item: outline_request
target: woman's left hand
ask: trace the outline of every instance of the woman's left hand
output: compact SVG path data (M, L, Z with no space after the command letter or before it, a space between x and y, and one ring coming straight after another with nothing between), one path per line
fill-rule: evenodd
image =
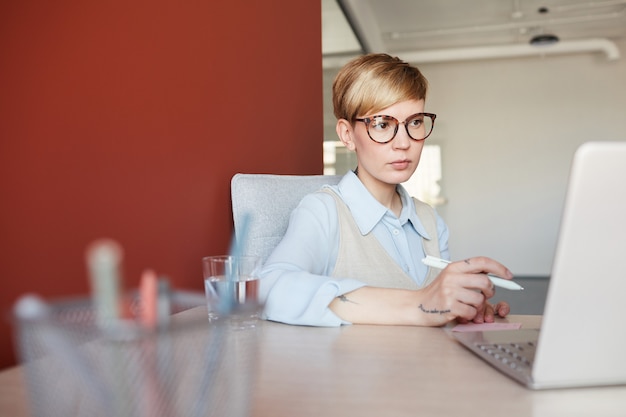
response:
M504 301L497 302L496 304L492 304L486 300L482 307L484 308L478 310L476 316L471 320L464 320L458 319L458 323L466 323L470 322L477 323L493 323L496 316L503 318L507 316L510 312L510 307L508 303Z

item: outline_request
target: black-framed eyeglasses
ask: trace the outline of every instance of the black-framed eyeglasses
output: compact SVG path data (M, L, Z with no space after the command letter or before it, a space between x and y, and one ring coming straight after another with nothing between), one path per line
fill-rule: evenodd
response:
M403 122L399 122L396 118L386 115L375 115L370 117L353 119L357 121L365 123L369 138L376 142L383 144L392 141L396 135L400 124L404 124L407 133L410 138L417 141L424 140L431 134L434 127L434 123L436 118L436 114L430 113L417 113L410 116Z

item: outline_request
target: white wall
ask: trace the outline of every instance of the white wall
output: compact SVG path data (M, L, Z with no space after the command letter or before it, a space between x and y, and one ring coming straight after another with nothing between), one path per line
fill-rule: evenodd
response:
M429 142L441 145L443 169L442 193L449 203L438 208L451 230L450 248L454 260L477 255L490 256L506 264L516 275L549 275L555 247L571 159L576 148L585 141L594 140L626 141L626 39L618 44L623 57L618 61L607 61L602 54L568 55L419 65L431 84L426 109L438 114L435 130ZM328 89L325 94L326 134L334 139L334 122ZM333 72L326 72L325 77L327 86L332 82ZM624 179L616 179L616 185L623 186Z

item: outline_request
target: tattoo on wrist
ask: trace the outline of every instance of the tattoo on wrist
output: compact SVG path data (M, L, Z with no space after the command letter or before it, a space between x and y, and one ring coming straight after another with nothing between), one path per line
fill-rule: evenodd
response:
M353 303L354 304L358 304L358 303L349 299L344 295L341 295L337 297L340 301L345 302Z
M420 304L418 308L423 312L429 314L446 314L451 312L451 310L450 309L446 310L440 310L435 308L433 309L428 309L423 306L423 304Z

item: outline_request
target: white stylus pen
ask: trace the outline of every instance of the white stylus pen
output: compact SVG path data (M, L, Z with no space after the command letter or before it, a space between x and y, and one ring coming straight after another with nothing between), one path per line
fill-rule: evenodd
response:
M501 288L512 290L523 290L524 288L516 282L497 277L493 275L488 274L489 278L494 285ZM452 262L446 260L430 256L426 256L422 261L425 265L439 269L443 269Z

